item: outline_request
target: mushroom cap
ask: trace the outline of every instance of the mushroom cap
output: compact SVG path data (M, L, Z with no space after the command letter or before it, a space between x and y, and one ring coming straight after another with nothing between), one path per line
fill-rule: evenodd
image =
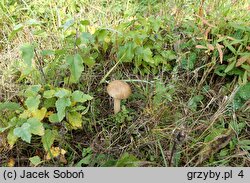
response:
M126 82L119 80L115 80L111 82L110 82L108 86L107 87L107 91L110 96L116 99L124 99L128 98L131 93L132 93L131 90L130 86Z

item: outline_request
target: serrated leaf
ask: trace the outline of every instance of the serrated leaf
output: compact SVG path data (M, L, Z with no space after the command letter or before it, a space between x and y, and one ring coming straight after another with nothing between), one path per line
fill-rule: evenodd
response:
M15 111L22 111L23 109L18 103L12 102L3 102L5 103L0 103L0 111L6 110Z
M29 66L29 69L32 65L32 60L34 56L34 46L33 46L29 44L25 44L20 48L22 59L23 59L25 64L28 66Z
M20 127L18 127L14 129L14 135L18 137L21 137L21 139L29 143L30 143L31 139L30 126L30 124L26 123L25 123Z
M44 128L42 123L36 118L29 118L27 121L27 122L30 126L29 129L30 133L41 136L45 135L44 134Z
M12 129L8 132L7 139L8 143L10 146L10 148L12 148L16 142L18 138L18 136L14 135L14 129Z
M33 97L37 96L37 95L40 90L42 86L40 85L31 85L33 86L29 86L24 93L24 96L27 97Z
M32 111L37 110L40 103L40 99L41 97L39 94L38 96L32 97L28 97L25 102L25 104L30 111Z
M43 93L43 97L49 99L47 98L51 98L55 96L56 91L54 90L48 90Z
M69 96L71 92L69 90L62 88L58 90L57 90L55 94L53 95L60 98L63 98Z
M49 116L49 120L51 123L55 123L59 122L58 114L56 113L57 114L52 114Z
M29 161L30 161L32 165L36 166L40 164L42 162L40 157L38 156L34 156L30 158L29 157Z
M52 130L49 129L45 130L45 133L43 137L42 138L43 148L44 146L45 151L48 151L51 147L54 142L55 139L57 135L57 131L56 130Z
M71 73L70 80L72 83L76 83L78 82L81 75L84 69L83 63L83 59L82 58L79 54L75 54L74 56L68 56L66 59L67 62L70 66L70 71Z
M71 96L72 96L72 102L79 102L83 103L89 100L91 100L94 98L91 96L83 93L83 92L76 90L78 91L74 91Z
M46 114L47 110L44 106L43 109L42 107L39 111L39 109L32 111L32 115L33 117L39 119L37 120L42 121L44 118Z
M67 107L71 105L71 102L69 98L59 98L56 102L57 115L58 115L59 122L62 121L65 116L65 111L66 107Z
M71 112L67 113L67 119L73 130L74 129L81 129L82 127L82 115L80 113L76 112Z

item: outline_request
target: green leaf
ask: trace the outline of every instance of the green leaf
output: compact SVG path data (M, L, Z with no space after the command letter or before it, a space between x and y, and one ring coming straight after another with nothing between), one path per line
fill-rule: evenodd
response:
M42 140L43 146L46 152L47 151L51 148L51 147L54 142L54 141L57 136L58 135L56 130L52 130L48 129L44 131L46 132L45 133L43 137L42 135Z
M8 143L10 146L11 149L16 142L18 138L18 136L14 135L14 129L12 129L8 132L7 139Z
M57 114L52 114L49 116L49 120L51 123L55 123L59 122L58 114L56 113Z
M236 61L235 59L234 61L229 64L226 68L224 72L226 73L230 71L235 67Z
M45 135L44 134L44 128L42 123L36 118L29 118L27 121L27 122L30 126L29 129L30 133L41 136Z
M30 161L32 165L36 166L40 164L42 162L40 157L38 156L34 156L30 158L29 157L29 161Z
M29 86L26 90L24 94L25 97L33 97L37 96L37 95L40 90L42 86L40 85L31 85L33 86Z
M90 25L90 22L87 20L81 20L80 22L81 24L87 26L85 25Z
M67 114L67 119L69 123L70 124L72 129L81 129L82 127L82 115L80 113L76 112L70 112L68 113Z
M136 157L127 153L124 153L117 162L115 166L118 167L138 167L138 166L140 162Z
M33 46L29 44L25 44L20 48L22 59L23 59L25 64L30 67L32 66L32 60L34 56L34 46Z
M47 98L51 98L55 96L55 92L57 91L54 90L48 90L43 93L43 97L49 99Z
M69 90L62 88L58 89L60 90L56 90L58 91L53 95L59 98L63 98L69 96L71 92Z
M34 111L37 110L40 103L40 100L41 96L39 95L35 97L28 97L25 102L25 104L30 111Z
M29 143L30 143L31 139L30 126L30 124L29 123L25 123L20 127L18 127L14 129L14 135L18 137L21 137L21 139Z
M15 111L23 111L23 109L18 103L12 102L3 102L5 103L0 103L0 111L6 110Z
M72 95L72 102L79 102L83 103L89 100L91 100L94 98L92 96L85 94L82 92L78 90L77 90L73 92Z
M84 64L85 64L89 67L91 67L95 65L95 59L92 57L87 57L83 59Z
M249 82L243 86L241 86L237 93L237 95L239 95L242 99L246 100L250 99L250 82Z
M56 108L58 113L57 113L59 121L59 122L62 121L65 116L65 111L66 107L71 105L71 102L69 98L59 98L56 102Z
M70 66L70 71L71 73L70 80L72 83L76 83L78 82L81 75L84 69L82 57L78 54L75 54L73 58L73 56L68 56L66 59L67 62Z
M39 119L37 120L42 121L44 118L46 114L47 110L45 107L41 107L43 108L32 111L32 115L33 117Z

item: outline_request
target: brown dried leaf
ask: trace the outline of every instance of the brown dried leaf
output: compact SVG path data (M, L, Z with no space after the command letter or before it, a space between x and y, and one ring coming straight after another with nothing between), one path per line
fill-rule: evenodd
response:
M211 31L211 27L208 27L205 32L205 38L207 41L209 33Z
M220 60L221 65L223 61L223 52L221 48L225 47L217 43L216 45L217 51L218 49Z
M207 47L202 45L196 45L196 48L201 49L207 49Z
M250 61L249 57L245 56L242 57L237 60L236 67L239 67L240 66L249 59Z
M213 51L214 50L214 46L211 44L207 44L208 49Z
M199 153L199 158L197 162L196 161L196 165L198 165L205 161L206 160L214 154L218 152L218 151L222 149L226 146L228 145L232 138L234 134L233 130L229 129L226 133L221 135L217 137L213 140L205 145Z
M250 51L250 46L247 46L246 49Z

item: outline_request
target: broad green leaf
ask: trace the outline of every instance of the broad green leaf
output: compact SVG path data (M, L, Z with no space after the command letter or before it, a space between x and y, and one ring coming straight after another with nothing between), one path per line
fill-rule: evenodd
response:
M226 73L230 71L235 67L236 61L235 59L234 61L229 64L226 68L224 72Z
M59 91L58 89L54 95L59 98L63 98L69 96L71 92L69 90L62 88L59 89Z
M66 107L71 105L71 102L69 98L59 98L56 102L57 115L58 115L59 122L62 121L65 116L65 111Z
M95 59L92 57L87 57L83 59L84 64L85 64L89 67L91 67L95 65Z
M10 146L11 149L16 142L18 138L18 136L14 135L14 129L12 129L8 132L7 139L8 143Z
M28 97L25 102L25 104L30 111L32 111L37 110L40 103L40 99L41 97L39 94L38 96L32 97Z
M127 153L124 153L117 162L115 166L118 167L138 167L140 162L136 157Z
M51 147L54 142L55 139L57 135L57 131L56 130L52 130L48 129L44 131L46 132L45 133L43 137L42 135L42 140L43 146L46 152L47 151L51 148Z
M27 121L27 122L30 126L29 129L30 133L41 136L45 135L44 134L44 128L42 123L36 118L29 118Z
M42 162L40 157L38 156L34 156L30 158L29 157L29 161L30 161L32 165L36 166L40 164Z
M31 139L30 126L30 124L29 123L25 123L20 127L18 127L14 129L14 135L18 137L21 137L21 139L29 143L30 143Z
M15 111L23 111L23 109L18 103L12 102L3 102L5 103L0 103L0 111L6 110Z
M245 85L240 87L240 88L237 93L237 95L239 95L242 99L246 100L250 99L250 82L249 82Z
M55 103L57 99L54 97L55 98L46 99L44 100L44 104L43 104L45 108L48 108L46 109L53 107L55 107Z
M90 25L90 22L87 20L81 20L80 22L81 24L87 26L85 25Z
M43 95L44 98L50 98L54 97L54 96L56 92L55 90L48 90L44 92Z
M71 112L67 113L67 119L73 130L74 129L81 129L82 127L82 115L80 113L76 112Z
M89 100L91 100L94 98L89 95L83 93L83 92L76 90L78 91L74 91L71 96L72 96L72 102L79 102L83 103Z
M43 109L42 107L39 111L39 109L32 111L32 115L33 117L39 119L37 120L42 121L44 118L46 114L47 110L44 106Z
M24 61L24 62L28 67L29 65L29 69L32 65L32 60L34 56L34 46L33 46L29 44L24 44L20 49L22 58Z
M28 87L25 92L24 95L26 97L33 97L37 96L37 95L40 90L42 86L40 85L33 85L29 87Z
M51 114L49 117L49 121L52 123L56 123L59 122L58 114L56 112L55 114Z
M76 83L78 82L83 70L84 70L83 62L82 58L79 54L75 54L73 58L73 56L68 56L66 59L67 62L70 66L70 71L71 73L70 80L72 83Z

